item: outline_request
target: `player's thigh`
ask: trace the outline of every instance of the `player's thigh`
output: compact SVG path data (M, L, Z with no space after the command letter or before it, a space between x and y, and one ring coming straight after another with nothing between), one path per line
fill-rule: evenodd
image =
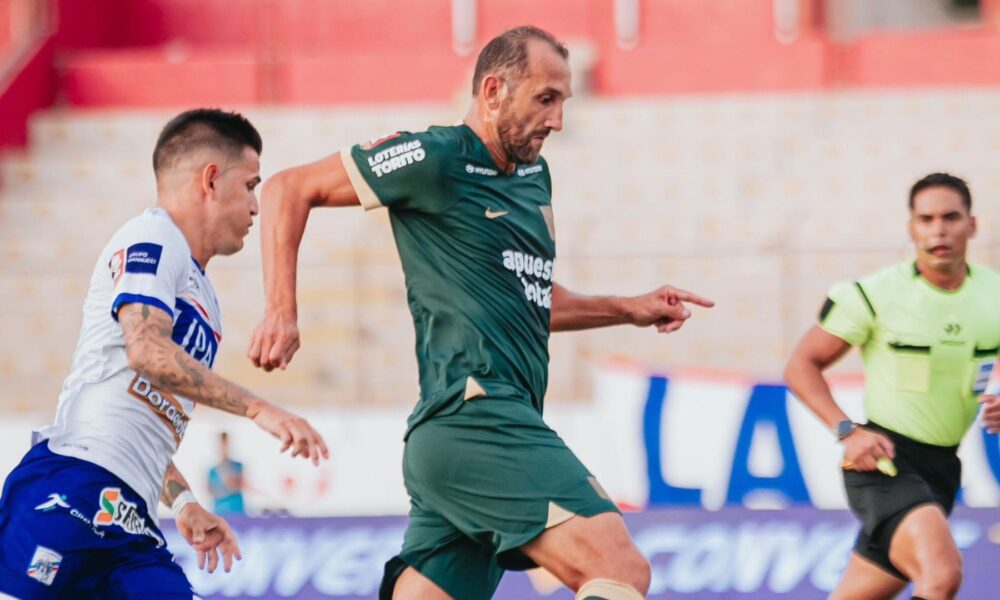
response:
M919 581L931 571L952 573L960 577L962 565L962 557L950 531L946 516L938 504L925 504L910 511L902 520L897 528L890 545L889 556L894 566L914 581Z
M535 539L521 547L521 551L539 565L547 569L570 588L576 590L582 584L594 579L607 579L629 585L642 593L647 591L649 583L649 564L633 543L621 516L616 513L604 513L589 517L575 517L546 530Z
M576 516L591 516L603 513L617 513L617 508L587 469L530 405L511 400L483 398L470 401L456 416L427 422L411 432L404 453L404 480L412 497L418 498L467 537L494 548L498 564L507 569L528 569L537 565L518 550L546 530Z
M907 582L888 573L881 567L852 552L841 580L837 587L831 595L829 600L890 600L899 594L906 586Z
M102 598L128 600L191 600L194 596L191 585L185 574L165 546L157 547L150 545L133 545L121 549L116 555L116 565L107 578Z
M397 579L391 596L392 600L453 600L452 596L446 592L433 581L412 567L408 566Z
M0 509L0 590L21 598L42 598L59 597L81 588L83 578L102 567L101 558L107 553L102 550L102 540L90 525L71 515L63 499L58 500L65 508L53 502L51 509L47 508L48 490L54 487L60 489L57 481L50 485L9 485L5 488Z
M403 546L399 556L387 564L380 595L382 599L445 598L484 600L491 598L503 574L496 562L493 546L479 542L465 535L443 516L425 505L423 498L412 498L409 524L404 536Z

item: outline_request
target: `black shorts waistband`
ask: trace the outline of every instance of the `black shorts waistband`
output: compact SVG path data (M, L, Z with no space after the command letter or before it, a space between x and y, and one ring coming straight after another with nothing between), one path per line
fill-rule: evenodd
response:
M868 421L863 427L885 434L893 441L895 445L914 451L932 455L945 457L957 455L958 446L941 446L918 441L880 425L872 421Z

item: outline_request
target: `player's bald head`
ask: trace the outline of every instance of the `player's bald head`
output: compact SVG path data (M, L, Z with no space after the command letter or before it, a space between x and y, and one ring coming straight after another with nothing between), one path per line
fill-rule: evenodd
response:
M547 31L531 26L522 26L507 30L487 43L477 58L472 84L473 96L477 96L484 78L489 74L501 75L511 89L527 74L529 65L528 44L533 40L543 42L553 49L564 59L568 59L569 53L566 47Z
M153 155L153 167L157 178L189 156L203 150L211 150L237 161L243 154L245 148L251 148L259 155L262 150L262 142L260 134L246 118L235 112L227 112L216 109L195 109L180 114L165 125L159 136Z

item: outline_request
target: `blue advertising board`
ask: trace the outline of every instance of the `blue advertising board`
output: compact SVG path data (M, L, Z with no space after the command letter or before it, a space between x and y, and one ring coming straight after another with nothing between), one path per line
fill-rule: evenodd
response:
M760 511L733 506L719 511L692 509L653 510L624 515L638 547L650 561L653 573L649 598L719 599L723 598L821 600L838 582L858 529L853 517L847 511L826 511L804 506L778 511ZM326 518L306 519L273 517L261 519L232 519L244 556L231 573L208 574L197 569L194 554L168 521L163 524L169 545L200 595L206 598L304 598L354 600L375 598L385 561L399 550L406 517ZM1000 514L994 509L959 508L951 519L953 532L965 558L965 577L960 599L994 599L998 581L996 571L1000 558ZM501 600L542 599L571 600L574 596L542 572L507 573L495 597Z

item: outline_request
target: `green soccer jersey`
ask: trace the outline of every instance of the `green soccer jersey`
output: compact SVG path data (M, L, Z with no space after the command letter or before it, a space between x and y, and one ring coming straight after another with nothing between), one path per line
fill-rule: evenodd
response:
M977 398L984 390L995 364L1000 344L1000 274L983 266L971 265L967 277L959 289L949 292L933 286L922 277L913 262L903 262L854 282L834 285L820 315L820 325L826 331L861 349L866 379L865 411L871 421L918 441L941 446L957 446L977 416Z
M409 431L432 416L451 413L465 401L481 395L516 397L530 402L540 413L547 383L548 347L555 244L551 205L551 179L544 158L531 165L518 165L512 174L499 171L487 148L468 126L434 127L419 133L401 132L342 152L344 165L358 197L367 209L387 207L405 277L408 301L415 326L421 397L409 421Z

